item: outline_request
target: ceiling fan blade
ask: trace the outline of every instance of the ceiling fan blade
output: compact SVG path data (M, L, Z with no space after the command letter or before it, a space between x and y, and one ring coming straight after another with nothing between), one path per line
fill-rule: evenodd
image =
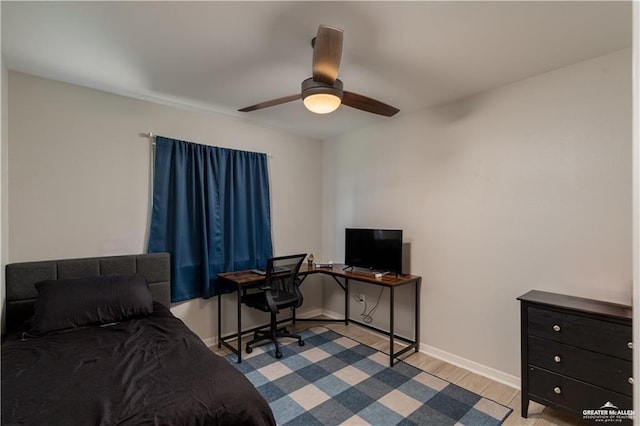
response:
M343 37L343 30L325 25L320 25L313 44L314 48L313 59L313 80L322 82L333 85L338 75L342 53Z
M293 95L287 96L263 102L250 106L237 110L243 112L248 112L266 108L278 105L296 100L301 99L301 94L297 94Z
M399 109L371 98L351 92L344 91L342 102L342 104L368 112L385 116L390 117L399 112Z

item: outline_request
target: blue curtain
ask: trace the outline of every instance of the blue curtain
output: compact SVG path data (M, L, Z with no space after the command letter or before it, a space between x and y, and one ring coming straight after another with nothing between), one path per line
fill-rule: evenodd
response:
M218 293L216 275L221 272L250 269L265 266L268 258L272 256L269 185L266 155L198 144L156 136L156 143L152 214L148 252L167 252L171 253L172 281L172 303L198 297L208 298Z

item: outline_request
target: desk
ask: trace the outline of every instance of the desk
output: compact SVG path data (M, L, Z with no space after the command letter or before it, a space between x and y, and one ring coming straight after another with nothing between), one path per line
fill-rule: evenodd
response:
M344 319L334 320L322 320L310 319L308 320L321 322L344 321L345 325L349 323L349 281L353 280L365 283L389 288L390 294L390 307L389 330L383 330L358 321L350 320L355 323L375 330L389 336L390 348L390 366L394 365L396 359L413 349L416 353L419 349L420 323L420 295L421 277L412 275L385 274L379 280L374 277L373 273L366 271L346 271L342 269L346 266L334 264L333 268L317 268L303 263L299 273L302 283L309 275L320 274L331 276L343 290L345 299ZM224 345L237 355L239 364L242 360L242 334L252 333L257 328L242 331L241 294L243 289L260 285L264 280L264 276L248 271L239 271L218 274L218 278L236 286L237 304L237 333L222 338L222 294L218 293L218 347ZM395 288L413 283L415 292L414 317L414 338L413 340L394 334L394 296ZM393 351L395 338L409 344L406 347L396 352ZM292 321L295 325L295 309L291 318L283 319L278 322ZM237 337L237 347L232 346L226 341ZM305 319L298 319L298 321L305 321Z

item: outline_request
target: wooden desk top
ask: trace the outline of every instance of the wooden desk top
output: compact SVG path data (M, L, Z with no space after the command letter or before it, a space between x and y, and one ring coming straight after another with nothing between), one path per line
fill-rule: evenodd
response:
M394 286L399 286L413 282L422 278L418 276L405 274L396 276L395 272L383 275L380 279L376 279L373 272L360 270L350 271L344 271L345 264L334 264L332 268L319 268L303 263L299 273L301 275L320 274L329 275L340 278L346 278L355 280L389 287ZM250 271L239 271L222 273L217 275L218 277L240 286L257 284L264 280L264 276Z

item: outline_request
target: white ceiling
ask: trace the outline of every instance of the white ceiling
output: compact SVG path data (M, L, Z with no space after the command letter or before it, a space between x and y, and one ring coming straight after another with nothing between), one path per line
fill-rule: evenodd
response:
M307 112L300 101L242 114L237 109L266 100L299 93L302 80L311 76L312 49L310 43L320 23L344 29L344 49L339 77L347 90L386 102L402 110L397 116L459 99L469 95L631 46L632 30L631 2L505 2L460 1L418 2L240 2L20 2L2 1L2 54L9 69L158 102L185 105L320 139L386 120L394 120L341 106L336 112L323 116Z

